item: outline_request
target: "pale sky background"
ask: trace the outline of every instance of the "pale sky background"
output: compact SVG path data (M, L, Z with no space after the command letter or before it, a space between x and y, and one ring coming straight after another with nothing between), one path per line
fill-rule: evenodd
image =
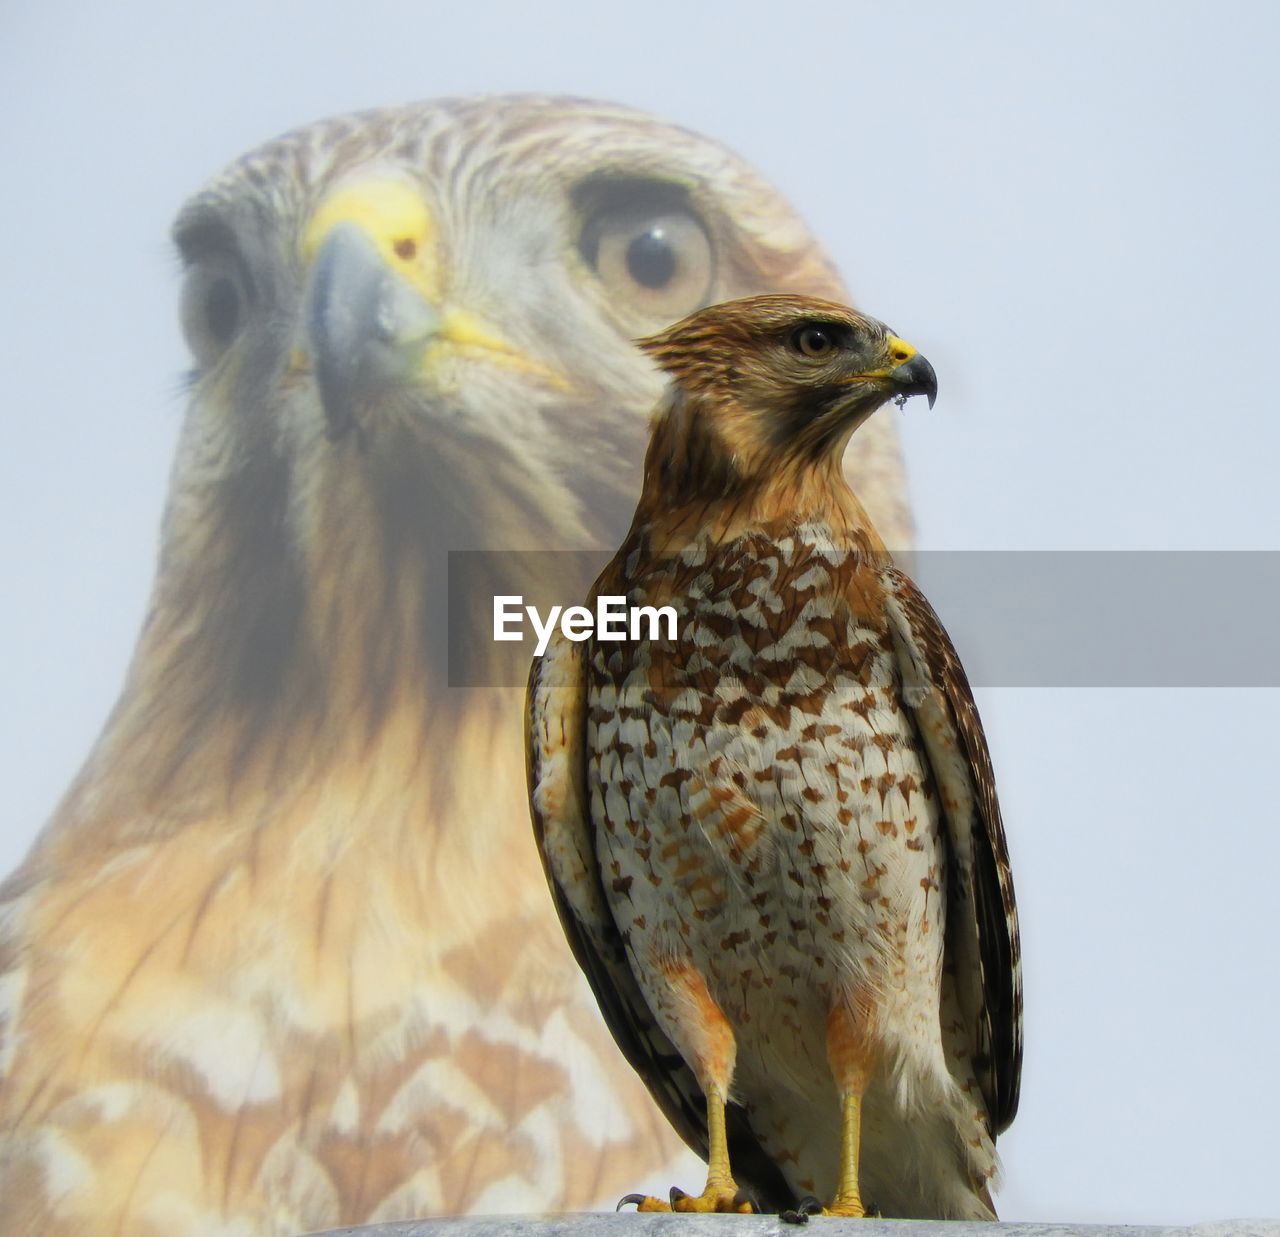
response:
M0 460L0 645L4 650L0 746L8 802L0 826L0 870L14 866L74 772L113 702L146 602L185 368L167 226L182 200L234 156L295 125L353 108L456 93L550 89L638 105L725 141L782 187L834 253L859 303L919 344L938 368L942 394L932 414L917 400L902 418L922 547L937 549L1280 549L1276 404L1280 5L1216 3L810 5L698 3L441 5L418 0L79 4L7 2L0 11L0 270L0 359L5 431ZM1004 1218L1173 1222L1280 1213L1274 1110L1279 1102L1277 691L986 689L980 695L1000 782L1022 913L1027 995L1027 1055L1020 1118L1004 1140Z

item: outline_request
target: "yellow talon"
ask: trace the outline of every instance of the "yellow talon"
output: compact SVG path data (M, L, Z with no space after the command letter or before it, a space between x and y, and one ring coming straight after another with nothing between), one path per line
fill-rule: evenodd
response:
M617 1209L633 1203L639 1212L687 1212L752 1214L755 1208L739 1189L730 1172L723 1100L707 1091L708 1157L708 1175L705 1188L700 1195L691 1195L676 1187L672 1187L669 1202L641 1194L629 1194L619 1201Z
M618 1202L618 1209L633 1203L639 1212L731 1213L742 1214L751 1214L755 1211L752 1204L731 1180L727 1185L708 1185L700 1195L689 1195L678 1187L672 1187L669 1202L650 1196L630 1193Z

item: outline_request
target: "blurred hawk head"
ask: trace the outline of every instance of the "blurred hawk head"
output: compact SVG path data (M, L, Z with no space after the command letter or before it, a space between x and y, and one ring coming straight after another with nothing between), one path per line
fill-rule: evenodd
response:
M322 122L273 142L235 164L182 209L174 233L187 271L182 316L196 362L191 405L177 462L155 610L180 626L151 634L167 660L193 664L184 647L197 643L211 708L248 710L255 733L283 708L295 720L338 698L377 725L391 696L443 679L445 552L453 549L569 549L613 545L625 530L639 489L649 415L664 378L632 343L709 303L765 291L845 296L827 256L783 198L741 161L707 138L618 106L547 97L486 97L383 110ZM896 439L888 423L861 436L850 459L851 479L891 545L910 539ZM490 592L522 591L510 580Z

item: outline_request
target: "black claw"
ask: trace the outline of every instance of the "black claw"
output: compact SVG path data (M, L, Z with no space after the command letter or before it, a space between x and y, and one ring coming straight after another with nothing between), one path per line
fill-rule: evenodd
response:
M754 1197L745 1189L739 1188L733 1199L733 1205L735 1209L741 1207L744 1203L750 1207L752 1214L758 1214L760 1210Z
M621 1211L624 1206L631 1204L638 1206L645 1201L646 1196L639 1193L633 1193L624 1196L620 1199L614 1211Z
M671 1205L674 1211L677 1202L690 1196L678 1186L672 1186L669 1192L669 1197Z

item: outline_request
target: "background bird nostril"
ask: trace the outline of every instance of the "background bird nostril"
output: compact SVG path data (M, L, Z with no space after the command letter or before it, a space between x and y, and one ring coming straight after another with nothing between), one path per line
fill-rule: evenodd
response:
M395 242L393 248L397 256L405 260L411 260L417 255L417 244L413 239L405 238Z

